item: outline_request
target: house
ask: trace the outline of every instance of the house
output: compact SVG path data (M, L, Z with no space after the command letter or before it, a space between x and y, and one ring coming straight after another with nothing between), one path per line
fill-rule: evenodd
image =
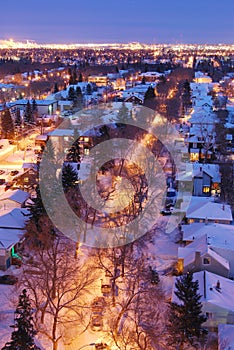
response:
M35 100L37 108L38 116L46 114L51 115L55 113L58 107L58 102L55 100ZM13 115L15 114L17 109L21 110L24 112L25 112L28 101L28 100L20 99L22 100L16 100L15 102L11 102L9 105L10 110ZM29 100L29 103L32 105L33 101L34 100Z
M205 197L199 197L192 196L189 205L185 210L186 211L185 216L188 223L199 222L209 222L227 224L231 224L233 220L232 213L230 206L226 204L216 203ZM202 198L199 201L198 198ZM208 199L206 202L205 199ZM183 207L183 202L182 205Z
M30 197L30 194L21 190L17 189L18 190L9 190L4 193L0 196L0 209L5 211L8 210L8 211L13 209L16 208L22 208L25 204L26 200Z
M189 225L182 225L182 233L183 237L182 239L188 248L194 246L189 243L199 241L205 236L207 241L207 246L214 252L229 262L229 276L234 277L234 225L228 225L212 223L207 224L203 223L193 223Z
M215 164L187 163L186 165L186 169L177 174L176 177L177 187L186 188L192 189L193 196L199 196L206 197L218 195L220 193L221 177L219 170L219 165Z
M219 324L218 327L218 350L234 350L234 325L226 324Z
M24 171L25 172L21 173L14 177L13 182L14 180L15 185L21 188L28 188L37 185L39 180L38 167L38 165L34 163L24 163L22 167Z
M0 270L6 270L12 263L12 258L17 255L16 254L17 249L16 248L18 245L21 239L23 234L22 230L12 229L1 229L0 227Z
M10 212L4 215L0 216L0 269L5 270L13 263L13 258L17 257L17 253L24 231L25 224L28 219L29 210L20 208L15 208Z
M220 276L229 277L230 271L230 266L229 261L214 251L212 246L210 246L209 241L207 235L203 235L203 236L193 242L187 246L178 248L178 256L177 269L179 273L196 272L206 270L214 273L218 273Z
M198 71L199 72L195 72L195 76L194 80L195 82L200 84L207 83L212 83L212 78L202 72Z
M234 281L210 272L204 270L193 274L193 280L199 282L199 288L198 292L201 296L202 308L203 313L207 316L207 320L204 324L204 326L211 330L217 330L219 324L234 324ZM180 301L174 293L175 289L175 280L173 285L172 294L172 302L180 303Z
M88 78L88 82L91 83L95 83L98 87L105 86L109 85L110 83L109 79L107 75L90 75Z

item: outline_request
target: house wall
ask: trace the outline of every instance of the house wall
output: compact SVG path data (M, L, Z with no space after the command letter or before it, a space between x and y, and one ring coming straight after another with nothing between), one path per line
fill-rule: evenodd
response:
M223 248L216 247L212 247L213 250L218 254L224 258L229 261L230 269L230 277L234 277L234 250L227 249Z
M195 176L194 180L193 195L196 196L202 196L203 194L202 190L203 188L203 179L199 177L200 178L196 177Z
M225 324L229 323L230 324L234 324L234 312L225 309L217 306L209 302L203 302L203 312L204 314L208 313L209 314L209 318L207 320L203 325L206 327L211 328L217 328L219 323L220 324ZM216 293L220 293L215 290L212 292Z
M0 249L0 270L3 270L4 271L9 267L11 259L10 251L5 249Z
M184 266L184 273L191 272L197 272L205 270L219 275L225 277L229 278L229 269L227 269L216 260L207 253L199 257L198 258L198 254L194 261L191 264ZM210 262L210 264L204 264L203 262L205 258L209 260Z

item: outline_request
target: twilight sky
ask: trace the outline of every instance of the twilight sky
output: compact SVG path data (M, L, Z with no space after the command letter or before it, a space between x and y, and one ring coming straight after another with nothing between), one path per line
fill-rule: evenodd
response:
M40 43L50 43L125 42L136 41L148 43L234 43L234 0L228 0L112 0L39 0L0 0L0 40L12 38L17 41L22 40L35 40Z

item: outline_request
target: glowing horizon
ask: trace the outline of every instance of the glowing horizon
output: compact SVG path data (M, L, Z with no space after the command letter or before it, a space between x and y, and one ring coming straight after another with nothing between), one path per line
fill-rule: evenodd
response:
M0 40L0 49L31 49L36 48L41 49L39 48L52 49L66 49L89 48L101 48L124 49L136 50L139 49L150 49L162 47L185 48L216 48L223 49L234 50L234 44L219 43L215 44L211 44L207 43L208 44L190 43L183 44L178 43L174 44L167 43L149 44L139 42L119 43L110 42L106 43L71 43L67 44L55 43L38 43L33 40L20 41L16 41L15 42L13 38L9 38L11 39Z

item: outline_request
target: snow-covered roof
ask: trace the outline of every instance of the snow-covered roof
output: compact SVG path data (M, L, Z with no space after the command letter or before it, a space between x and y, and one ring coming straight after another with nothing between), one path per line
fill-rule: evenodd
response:
M18 189L14 190L9 190L4 193L0 196L0 201L9 200L11 200L20 204L23 204L29 197L30 196L29 193Z
M206 234L208 242L211 247L218 247L226 249L234 250L234 225L221 224L211 223L206 224L204 223L190 223L192 224L182 226L183 234L183 241L191 241L199 238Z
M223 309L234 312L234 281L204 270L204 271L197 272L193 274L193 280L199 282L199 291L198 291L201 296L201 302L205 304L206 303L212 304ZM174 280L172 292L172 301L175 302L180 303L180 301L174 293L175 289L175 285L176 277ZM216 287L218 280L220 283L220 290L217 290Z
M203 236L199 237L199 239L194 240L194 242L185 247L179 247L178 250L178 258L183 258L184 260L184 266L187 266L195 261L195 256L196 252L199 252L203 257L206 253L207 254L228 270L229 270L229 264L228 260L227 260L215 252L209 244L209 242L205 233Z
M0 228L0 248L9 249L17 243L18 243L23 233L22 230L12 229L4 229Z
M198 172L203 171L201 172L205 172L212 177L213 182L221 183L221 176L219 170L219 165L217 164L205 164L193 163L193 176L197 176Z
M38 165L35 163L23 163L22 168L23 169L32 169L36 171L38 170Z
M73 137L74 135L74 130L72 129L58 129L58 128L48 133L49 136L52 137L64 137L68 136Z
M233 220L232 213L230 206L226 204L216 203L212 202L208 202L204 204L199 206L200 207L193 207L192 209L190 205L187 211L186 216L189 220L190 218L197 219L201 219L205 220L205 219L214 221L217 220L231 221Z
M199 293L203 296L202 301L208 302L219 307L227 310L234 311L234 281L229 279L207 271L200 272L194 273L194 280L199 280ZM219 281L221 290L220 291L216 290L217 281Z
M36 105L41 106L46 106L56 103L57 101L53 99L54 100L35 100L36 104ZM24 99L19 99L21 100L17 100L14 102L9 103L9 106L12 107L18 105L26 105L28 102L28 100ZM29 103L32 104L33 100L29 100Z
M16 208L10 212L4 215L0 216L0 228L22 229L25 227L25 223L28 219L27 213L28 215L29 213L28 209Z

